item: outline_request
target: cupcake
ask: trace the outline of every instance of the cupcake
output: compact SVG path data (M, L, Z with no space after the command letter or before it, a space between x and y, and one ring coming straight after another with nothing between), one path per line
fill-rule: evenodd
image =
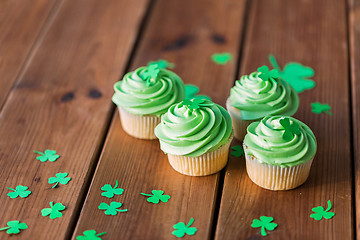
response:
M261 66L256 73L255 71L249 75L245 75L235 82L235 86L230 90L230 96L227 101L226 105L231 117L233 125L235 138L242 141L246 133L246 129L249 124L255 121L258 121L268 115L277 115L292 116L297 111L299 104L299 99L297 94L293 88L285 81L280 78L277 69L270 70L267 66Z
M168 70L160 68L155 64L150 65L145 67L141 67L132 72L127 73L122 80L114 84L114 88L115 92L111 100L117 105L120 115L121 124L125 132L134 137L142 139L155 139L154 129L160 122L160 116L167 111L170 106L183 100L184 98L184 84L180 77L174 73Z
M251 123L247 129L247 133L244 139L243 145L246 159L246 167L248 175L253 182L261 187L272 190L287 190L295 188L299 186L305 182L309 175L312 162L316 152L317 146L316 140L314 135L310 128L300 121L288 116L266 116L261 121Z
M217 172L224 168L228 160L228 156L229 146L233 137L231 119L229 113L222 107L209 100L200 98L195 98L190 100L185 100L177 104L171 106L165 114L161 118L161 122L155 129L155 135L159 138L161 150L168 155L169 162L175 170L185 175L196 176L203 176L212 174Z

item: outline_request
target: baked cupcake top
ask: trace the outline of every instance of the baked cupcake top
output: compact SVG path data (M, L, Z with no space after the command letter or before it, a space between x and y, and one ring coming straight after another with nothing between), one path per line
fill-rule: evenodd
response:
M192 157L196 157L208 152L214 151L221 146L227 143L232 133L232 125L229 113L222 107L207 99L196 98L189 100L185 100L177 104L172 105L168 110L161 118L161 122L155 129L155 135L159 138L162 151L174 155L180 155Z
M246 135L244 139L244 146L248 155L253 155L259 162L282 167L289 167L298 165L307 161L314 157L317 147L316 139L310 128L300 121L291 117L285 116L266 116L261 121L252 123L248 126Z
M160 68L155 64L150 64L152 65L141 67L126 74L121 81L114 84L114 88L115 92L111 100L118 106L130 113L137 115L156 115L158 116L166 112L167 110L172 104L177 103L183 100L185 92L184 88L184 84L180 77L174 73L168 70Z
M230 90L230 101L232 106L240 110L241 118L243 120L256 120L268 115L281 115L292 116L297 111L299 104L299 99L297 94L293 88L285 81L280 78L277 69L270 70L267 66L263 66L257 69L259 70L248 75L245 75L235 82L235 86Z

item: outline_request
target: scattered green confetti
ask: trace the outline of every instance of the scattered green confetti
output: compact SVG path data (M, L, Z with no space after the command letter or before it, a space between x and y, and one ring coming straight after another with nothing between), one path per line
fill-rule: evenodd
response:
M190 100L194 98L198 98L210 100L212 99L209 96L205 95L195 95L200 91L199 87L196 86L191 84L185 84L185 95L184 99Z
M257 69L258 72L260 72L259 77L260 78L264 81L267 81L271 79L277 79L279 76L278 70L274 69L270 71L268 67L265 64Z
M176 230L171 233L174 235L180 238L184 236L185 234L189 235L193 235L197 232L197 228L193 227L190 227L194 221L194 220L192 217L187 225L186 226L184 222L180 222L174 225L173 228L176 229Z
M262 216L261 215L260 220L256 219L254 219L250 227L257 228L261 227L261 234L262 236L266 236L267 234L265 230L272 231L277 227L277 225L276 223L272 223L273 219L272 217Z
M102 239L98 236L101 236L107 234L106 232L99 233L97 234L95 230L87 230L83 232L83 235L85 236L77 236L76 239L79 240L100 240Z
M211 56L212 62L213 60L216 64L220 65L224 65L229 62L232 58L232 55L230 53L226 52L222 53L216 53Z
M330 200L328 200L328 207L325 211L324 208L321 206L320 206L312 208L312 210L314 213L310 215L310 217L318 221L322 219L323 218L327 219L331 219L335 214L334 212L327 212L331 209L332 205Z
M49 184L52 184L57 183L51 188L55 188L59 183L65 185L71 180L71 177L67 177L68 175L68 173L58 173L57 172L56 177L50 177L48 181Z
M300 127L298 123L294 122L291 124L290 125L290 121L288 118L284 118L279 121L280 123L283 127L285 131L284 131L283 135L283 139L287 141L291 141L296 133L297 136L301 134L300 129Z
M117 179L115 185L113 188L110 184L106 184L100 189L105 192L101 193L101 195L105 197L110 198L114 197L114 195L119 195L123 194L124 190L125 189L120 188L116 188L118 187L118 182Z
M236 157L240 157L240 156L244 155L244 151L241 145L238 145L234 146L230 149L235 150L231 152L231 155Z
M13 199L19 197L24 198L28 197L31 193L31 191L26 189L28 189L28 187L27 186L18 185L15 189L8 187L6 188L8 189L13 191L14 192L10 192L6 195Z
M57 160L60 156L56 154L56 151L54 150L45 150L45 152L44 153L37 151L34 150L34 153L40 154L42 156L39 156L36 158L42 162L46 162L48 160L51 162L53 162Z
M194 98L190 100L184 99L182 103L182 104L188 107L188 109L195 110L195 109L199 109L202 103L204 103L205 100L200 98Z
M44 216L44 217L49 215L50 219L54 219L62 217L64 215L59 211L63 211L65 208L65 206L63 204L59 203L53 204L53 202L50 202L50 208L45 208L41 210L42 216Z
M142 195L150 197L146 200L151 203L157 204L161 201L165 203L171 198L169 195L163 195L164 193L164 191L160 190L152 190L152 194L140 193Z
M323 112L329 115L332 115L332 112L330 112L331 108L328 104L324 104L317 102L313 102L315 103L311 103L312 111L313 113L320 114Z
M275 58L273 55L269 55L269 60L275 69L276 68L279 72L280 77L289 83L294 89L297 93L301 93L305 90L311 89L315 87L315 82L312 80L307 78L310 78L314 76L314 71L311 67L304 66L299 63L295 62L290 62L286 64L283 71L281 69L277 63Z
M122 203L113 201L113 202L110 203L110 205L106 203L103 202L97 207L101 210L106 210L105 213L105 215L117 215L118 212L126 212L129 210L125 209L117 209L120 208L122 205Z
M153 65L149 65L145 71L143 72L142 76L146 82L146 86L151 86L156 80L160 72L160 68L155 64L151 64Z
M16 234L20 233L20 230L24 230L28 228L27 224L25 223L20 223L19 221L15 220L13 221L8 221L7 223L7 227L1 228L0 227L0 231L6 230L7 234Z
M150 61L148 64L148 66L154 64L156 65L160 68L164 69L168 68L171 69L175 67L175 64L173 63L167 62L169 61L162 59L161 59L154 61Z

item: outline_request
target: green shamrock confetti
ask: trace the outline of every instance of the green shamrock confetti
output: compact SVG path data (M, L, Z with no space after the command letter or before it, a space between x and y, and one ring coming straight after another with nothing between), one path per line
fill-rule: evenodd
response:
M205 100L200 98L194 98L190 100L184 99L182 103L183 105L188 107L188 109L195 110L195 109L199 109L202 103L204 103Z
M13 199L18 197L19 195L21 198L25 198L28 197L31 193L31 191L26 189L28 189L28 187L20 185L17 185L15 189L8 187L6 188L8 189L13 191L14 192L10 192L6 195Z
M310 215L310 217L318 221L322 219L323 218L327 219L331 219L335 214L334 212L328 212L331 208L332 207L331 202L332 201L328 200L328 207L325 211L324 208L321 206L320 206L312 208L312 210L314 213Z
M191 84L185 84L185 95L184 99L191 100L189 99L198 98L210 100L212 99L209 96L205 95L195 95L200 91L199 87L196 86Z
M44 216L44 217L49 215L50 219L54 219L62 217L64 215L59 211L63 211L65 208L65 206L63 204L59 203L53 204L53 202L50 202L50 208L45 208L41 210L42 216Z
M58 173L57 172L56 177L50 177L48 181L49 184L52 184L57 183L51 188L55 188L59 183L65 185L71 180L71 177L67 177L68 175L68 173Z
M106 232L99 233L97 234L95 230L87 230L83 232L83 235L85 236L77 236L76 239L79 240L100 240L102 239L98 236L101 236L107 234Z
M277 63L275 58L273 55L269 55L269 60L275 69L277 69L279 72L280 77L289 83L294 89L297 93L301 93L305 90L311 89L315 87L315 82L312 80L307 78L310 78L314 76L314 71L311 67L304 66L299 63L295 62L290 62L286 64L283 70L283 72Z
M169 61L162 59L160 59L156 61L151 61L148 63L148 67L149 65L153 65L153 64L158 66L159 68L164 69L168 68L171 69L175 67L175 64L173 63L167 62Z
M146 200L151 203L157 204L161 201L165 203L171 198L169 195L163 195L164 193L164 191L160 190L152 190L152 194L140 193L142 195L150 197Z
M232 58L232 55L230 53L226 52L222 53L216 53L211 56L212 61L219 65L224 65L228 63Z
M268 67L265 65L264 65L260 67L256 70L260 73L258 77L262 79L263 81L267 81L271 79L277 79L279 76L278 70L274 69L270 71Z
M272 223L273 219L272 217L262 216L261 215L260 220L256 219L254 219L250 227L257 228L261 227L261 234L262 236L266 236L267 234L265 230L271 231L275 229L277 226L277 224L276 223Z
M317 102L313 102L315 103L311 103L312 111L313 113L320 114L323 112L329 115L332 115L332 112L330 112L331 108L328 104L324 104Z
M120 208L122 205L122 203L113 201L113 202L110 203L110 205L106 203L103 202L97 207L101 210L106 210L105 213L105 215L117 215L118 212L126 212L129 210L125 209L121 210L116 208Z
M117 179L115 185L113 188L110 184L106 184L101 188L102 192L103 190L104 192L100 194L105 197L110 198L114 197L114 195L121 195L124 191L125 190L121 188L117 188L118 184L118 183Z
M42 156L39 156L36 158L42 162L46 162L48 160L51 162L53 162L57 160L60 156L56 154L56 151L54 150L45 150L45 152L44 153L37 151L34 150L34 153L40 154Z
M280 123L283 127L285 131L284 131L283 135L283 139L287 141L291 141L293 139L294 135L294 134L299 135L301 134L300 129L300 127L298 123L294 122L291 124L290 125L290 121L288 118L284 118L279 121Z
M16 234L20 233L20 230L24 230L28 228L27 224L25 223L20 223L19 221L15 220L13 221L8 221L7 223L7 227L0 228L0 231L6 230L7 234Z
M197 228L193 227L190 227L194 221L194 220L192 217L187 225L186 226L184 222L180 222L174 225L173 228L176 229L176 230L171 233L174 235L180 238L184 236L185 234L189 235L193 235L197 232Z
M230 149L235 150L231 152L231 155L237 157L239 157L243 155L244 153L244 151L241 145L238 145L234 146Z
M147 67L147 69L143 72L142 76L146 82L146 86L151 86L156 80L160 71L160 69L157 64L152 64Z

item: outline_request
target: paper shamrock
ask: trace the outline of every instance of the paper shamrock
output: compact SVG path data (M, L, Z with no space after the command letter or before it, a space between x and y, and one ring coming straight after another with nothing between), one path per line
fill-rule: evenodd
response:
M277 79L279 76L278 70L274 69L270 71L268 67L265 65L264 65L260 67L256 70L260 73L258 77L262 79L263 81L267 81L271 79Z
M275 229L277 226L277 224L276 223L272 223L273 219L272 217L262 216L261 215L260 220L256 219L254 219L250 227L257 228L261 227L261 234L262 236L266 236L267 234L265 230L271 231Z
M152 190L152 194L140 193L142 195L150 197L146 200L151 203L157 204L161 201L165 203L171 198L169 195L163 195L164 193L164 191L160 190Z
M34 153L40 154L42 156L39 156L36 158L42 162L46 162L48 160L51 162L53 162L57 160L60 156L56 154L56 151L54 150L45 150L45 152L44 153L37 151L34 150Z
M244 153L244 151L241 145L238 145L234 146L230 149L235 150L231 152L231 155L237 157L239 157L243 155Z
M335 214L334 212L328 212L331 208L332 207L331 202L332 201L328 200L328 207L325 211L324 208L321 206L320 206L312 208L312 210L314 213L310 215L310 217L318 221L322 219L323 218L327 219L331 219Z
M114 197L114 195L121 195L124 191L125 190L121 188L117 188L118 184L118 183L117 179L115 185L113 188L110 184L106 184L100 189L103 191L105 191L100 195L108 198L110 198Z
M102 238L98 237L106 234L106 232L104 232L96 234L96 231L94 230L87 230L83 232L83 235L85 236L77 236L76 239L79 240L102 240L100 239Z
M162 59L160 59L156 61L150 61L148 64L148 66L154 64L158 66L160 68L164 69L169 68L171 69L175 67L175 64L173 63L167 62L169 61Z
M27 224L25 223L20 223L19 221L15 220L13 221L8 221L7 223L7 227L0 228L0 231L6 230L7 234L16 234L20 233L20 230L24 230L28 228Z
M314 71L311 67L304 66L299 63L295 62L290 62L286 64L283 70L281 70L281 69L277 63L275 58L273 55L269 55L269 60L275 69L277 69L279 72L280 77L291 85L297 93L301 93L305 90L311 89L315 86L315 82L312 80L307 78L310 78L314 76Z
M189 235L193 235L197 232L197 228L193 227L190 227L194 221L194 220L192 217L187 225L186 226L184 222L180 222L174 225L173 228L176 229L176 230L172 232L172 234L179 238L184 236L185 234Z
M198 98L210 100L212 99L209 96L205 95L195 95L200 91L199 87L196 86L191 84L185 84L185 95L184 99L191 100L189 99Z
M222 53L216 53L211 56L212 62L213 60L216 64L220 65L224 65L229 62L232 58L232 55L230 53L226 52Z
M59 203L53 204L53 202L50 202L50 208L45 208L41 210L42 216L48 216L51 218L49 219L54 219L62 217L64 215L59 211L63 211L65 208L65 206L63 204Z
M315 103L311 103L312 111L313 113L320 114L323 112L329 115L332 115L332 112L330 112L331 108L328 104L324 104L317 102L313 102Z
M17 185L15 189L8 187L6 188L8 189L13 191L14 192L10 192L6 195L13 199L18 197L19 195L21 198L25 198L28 197L31 193L31 191L26 189L28 189L28 187L20 185Z
M102 202L98 207L98 209L103 210L105 210L105 215L117 215L118 212L126 212L129 210L125 209L117 209L120 208L122 205L122 203L113 201L113 202L110 203L110 205L106 203Z
M290 121L288 118L284 118L279 121L280 123L283 127L285 131L284 131L283 135L283 139L287 141L288 141L292 140L295 134L297 135L301 134L300 129L300 127L298 123L294 122L291 124L290 125Z
M147 67L147 69L143 72L142 76L146 82L146 86L151 86L156 80L160 71L160 69L157 64L152 64Z
M52 184L57 183L51 188L55 188L59 183L65 185L71 180L71 178L66 176L68 176L68 173L58 173L57 172L56 177L50 177L48 181L49 184Z

